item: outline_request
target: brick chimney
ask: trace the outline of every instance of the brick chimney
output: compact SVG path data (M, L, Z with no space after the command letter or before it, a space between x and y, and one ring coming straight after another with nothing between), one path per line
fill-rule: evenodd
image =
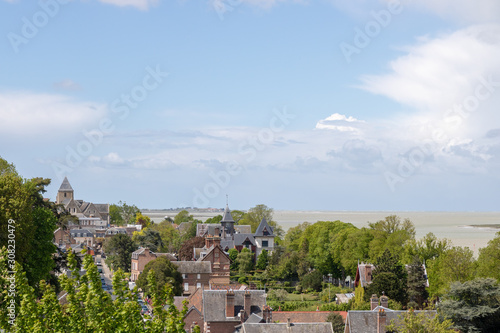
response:
M211 246L212 242L212 237L209 235L205 237L205 246L208 250Z
M251 309L251 295L249 291L247 289L244 294L244 311L247 319L250 315Z
M213 245L217 247L218 246L220 246L221 241L220 236L217 235L213 237Z
M381 308L377 314L377 333L384 333L386 332L385 327L386 329L386 314L384 310L382 309Z
M226 317L234 317L235 315L234 311L235 299L235 295L232 289L228 291L226 295Z
M382 292L383 294L380 298L380 305L383 307L388 308L388 300L389 300L387 296L386 297L384 292Z
M373 310L378 306L379 299L378 298L376 294L373 294L371 298L370 299L370 309Z
M263 318L265 323L271 323L272 321L272 313L271 309L268 305L264 305L262 308L263 310Z

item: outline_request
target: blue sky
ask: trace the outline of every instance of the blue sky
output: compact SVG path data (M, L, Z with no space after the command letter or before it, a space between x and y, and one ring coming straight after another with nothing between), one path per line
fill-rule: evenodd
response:
M33 1L0 0L0 151L0 156L13 163L24 177L47 177L53 181L46 195L53 199L64 176L68 177L78 199L114 203L120 200L145 208L163 208L187 206L223 207L228 193L232 209L247 209L261 202L276 209L317 210L369 210L498 211L500 180L500 5L496 0L463 1L265 0L45 0Z

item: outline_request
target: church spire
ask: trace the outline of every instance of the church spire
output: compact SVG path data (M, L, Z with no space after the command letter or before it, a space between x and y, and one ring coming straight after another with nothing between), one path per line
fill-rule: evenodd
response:
M222 227L224 228L227 234L232 235L234 234L234 226L235 222L231 214L228 204L228 198L226 194L226 205L223 216L221 222Z

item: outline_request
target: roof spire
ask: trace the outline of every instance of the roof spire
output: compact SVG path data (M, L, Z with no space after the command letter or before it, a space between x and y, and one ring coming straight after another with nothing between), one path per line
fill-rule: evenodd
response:
M59 189L59 191L73 191L73 190L67 178L68 177L65 177Z

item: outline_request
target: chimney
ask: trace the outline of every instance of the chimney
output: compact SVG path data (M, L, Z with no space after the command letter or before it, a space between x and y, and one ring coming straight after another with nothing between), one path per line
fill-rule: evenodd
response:
M214 236L220 236L220 231L219 227L215 227L214 234Z
M378 306L379 299L378 298L376 294L373 294L371 298L370 299L370 309L373 310Z
M213 240L212 236L208 235L205 239L205 246L208 250L210 248L213 242Z
M271 308L267 305L265 305L261 308L263 308L263 318L265 323L271 323L272 321L272 315Z
M290 328L291 326L291 320L289 316L287 319L287 328Z
M386 329L386 314L384 310L382 309L380 309L377 315L377 333L384 333L386 332L385 327Z
M220 242L221 242L220 236L216 235L215 237L214 235L213 241L213 245L217 247L218 246L220 246Z
M245 312L242 308L240 311L240 319L241 323L244 323L246 319L245 314Z
M386 297L384 292L381 293L383 294L380 298L380 305L383 307L388 308L388 300L389 300L387 296Z
M249 291L247 289L244 294L244 308L245 316L248 318L250 316L251 304L251 295Z
M227 293L226 296L226 317L233 317L235 316L234 309L235 295L231 288Z

